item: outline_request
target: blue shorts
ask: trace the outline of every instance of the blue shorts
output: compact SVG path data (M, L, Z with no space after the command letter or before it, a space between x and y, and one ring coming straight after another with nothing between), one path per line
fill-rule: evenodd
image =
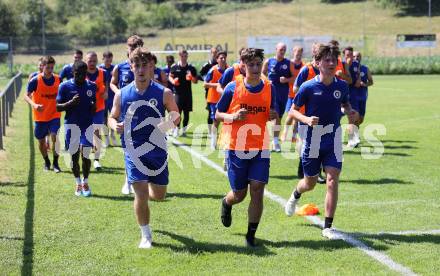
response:
M288 91L287 89L287 93L278 93L278 89L277 91L276 98L276 111L281 119L285 111L288 98Z
M162 156L156 157L158 156L153 157L145 155L137 158L137 161L134 161L126 151L125 154L125 165L128 182L131 184L137 182L144 181L159 185L167 185L169 181L168 177L169 175L168 169L167 156L162 157Z
M57 119L52 119L51 121L45 122L35 122L34 125L34 136L39 140L43 139L49 134L57 134L58 131L60 127L60 118L55 118Z
M285 109L285 113L289 113L290 110L294 103L294 98L290 98L290 96L287 100Z
M70 128L66 126L65 133L65 148L67 151L72 150L71 154L72 153L76 153L79 145L85 147L93 147L93 127L80 127L79 129L73 130Z
M93 117L93 124L104 124L104 112L106 111L102 110L97 112L96 112Z
M215 120L215 115L217 108L217 104L215 103L208 103L209 112L210 114L210 118L213 120Z
M360 116L364 117L366 112L366 100L362 100L356 99L354 101L350 100L350 102L352 109L356 110L360 115Z
M260 151L254 156L252 152L248 152L228 150L226 154L228 172L228 176L230 184L231 190L236 191L246 189L249 183L249 181L254 180L265 184L268 183L269 176L270 160L270 153L267 151ZM254 157L249 158L240 158L240 153L244 155L245 153Z
M108 113L110 113L112 109L113 105L114 96L114 92L113 92L109 90L108 93L108 98L106 99L105 106L105 111Z
M301 156L301 160L305 176L315 176L319 174L321 169L321 165L324 169L327 167L332 167L340 170L342 169L342 147L338 154L341 158L338 162L334 147L332 146L321 147L317 157L311 157L310 150L307 145L304 145Z

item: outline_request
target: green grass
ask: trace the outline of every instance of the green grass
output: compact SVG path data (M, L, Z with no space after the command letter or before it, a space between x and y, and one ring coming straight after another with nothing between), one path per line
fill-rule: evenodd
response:
M256 237L264 245L255 251L244 248L248 199L233 208L234 221L230 229L223 228L219 220L220 199L229 189L227 179L220 173L203 164L200 168L195 168L191 156L183 150L171 146L170 151L177 152L183 167L179 167L175 161L170 161L169 196L165 202L151 203L152 221L155 249L148 251L137 250L139 233L132 210L132 197L119 194L124 179L122 154L119 148L109 148L102 162L106 169L101 173L91 172L90 181L94 196L90 198L76 198L73 194L73 178L63 162L64 173L58 175L42 172L42 160L32 134L29 107L20 100L16 105L6 141L6 152L1 152L7 160L0 168L0 218L0 267L3 274L33 273L38 274L201 274L396 274L355 248L342 241L328 241L320 238L320 230L301 217L286 218L279 204L266 198L264 214ZM440 174L437 167L440 162L438 139L439 135L440 97L437 92L440 82L438 76L375 76L375 84L370 90L365 126L375 123L384 124L388 133L384 136L376 135L385 146L385 156L376 160L366 160L361 158L359 149L345 154L341 179L339 204L334 226L354 234L372 248L381 252L418 274L435 275L440 268L439 235L378 235L379 232L440 229L440 207L438 200L440 189ZM279 154L272 154L270 182L267 189L287 199L297 180L295 176L297 160L287 160ZM198 85L194 92L195 105L190 122L196 126L207 121L202 89ZM323 211L324 186L318 186L315 191L303 195L302 203L315 203ZM216 152L208 157L220 165L222 160ZM183 142L191 144L191 131L188 138L179 138ZM370 143L363 141L362 147L371 147Z

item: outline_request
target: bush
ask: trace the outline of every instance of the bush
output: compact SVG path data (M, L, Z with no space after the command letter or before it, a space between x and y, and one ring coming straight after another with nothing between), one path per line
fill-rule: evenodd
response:
M415 74L440 74L440 56L435 56L430 59L427 57L381 57L365 58L363 61L369 68L373 74Z

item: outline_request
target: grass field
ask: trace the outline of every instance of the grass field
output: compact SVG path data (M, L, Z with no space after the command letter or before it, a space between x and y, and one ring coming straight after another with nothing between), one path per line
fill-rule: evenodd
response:
M205 274L274 274L344 274L400 274L344 241L328 241L321 237L320 229L302 217L286 217L279 203L265 197L265 209L256 238L263 245L253 250L244 247L244 238L248 200L233 208L233 223L230 229L222 227L219 216L220 200L229 188L226 176L203 163L199 169L194 163L201 162L179 147L170 146L170 151L177 153L181 162L170 161L170 176L169 193L166 202L151 203L154 249L147 251L138 250L139 232L132 210L132 197L120 195L120 188L125 176L121 148L108 148L102 162L105 168L102 172L91 172L90 181L93 194L92 198L78 198L73 195L73 177L64 163L62 174L42 171L43 162L32 134L31 118L28 106L20 100L16 106L6 140L6 160L0 167L0 272L5 275L30 274L50 275L69 274L91 275L96 274ZM375 78L375 84L370 90L365 126L372 124L384 124L387 135L376 135L385 146L383 158L372 160L361 159L360 149L345 153L344 166L341 178L339 203L334 226L354 237L373 250L386 255L396 263L417 274L436 275L440 269L440 206L438 199L440 192L440 147L437 141L440 134L440 98L438 91L440 80L437 76L390 76ZM287 200L296 181L297 160L287 160L279 154L272 154L269 191ZM201 86L194 90L195 108L191 120L194 127L205 122L206 114ZM318 186L313 192L303 195L301 203L315 203L323 211L324 186ZM206 156L220 166L222 160L217 152ZM192 144L191 131L188 138L178 138L183 143ZM372 147L369 142L363 140L362 147ZM414 231L406 234L398 231Z

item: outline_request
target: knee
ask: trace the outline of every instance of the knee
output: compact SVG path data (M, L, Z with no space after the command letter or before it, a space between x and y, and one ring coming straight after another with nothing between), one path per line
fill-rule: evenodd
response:
M246 190L242 191L234 191L233 193L235 202L242 202L245 198L247 194Z
M330 192L337 192L338 190L338 180L334 177L331 175L327 175L327 190Z
M251 184L250 187L250 191L251 197L260 196L262 196L264 193L264 184L260 184L261 183L257 184Z
M154 193L150 195L149 199L153 201L164 201L166 197L166 194L156 194Z

